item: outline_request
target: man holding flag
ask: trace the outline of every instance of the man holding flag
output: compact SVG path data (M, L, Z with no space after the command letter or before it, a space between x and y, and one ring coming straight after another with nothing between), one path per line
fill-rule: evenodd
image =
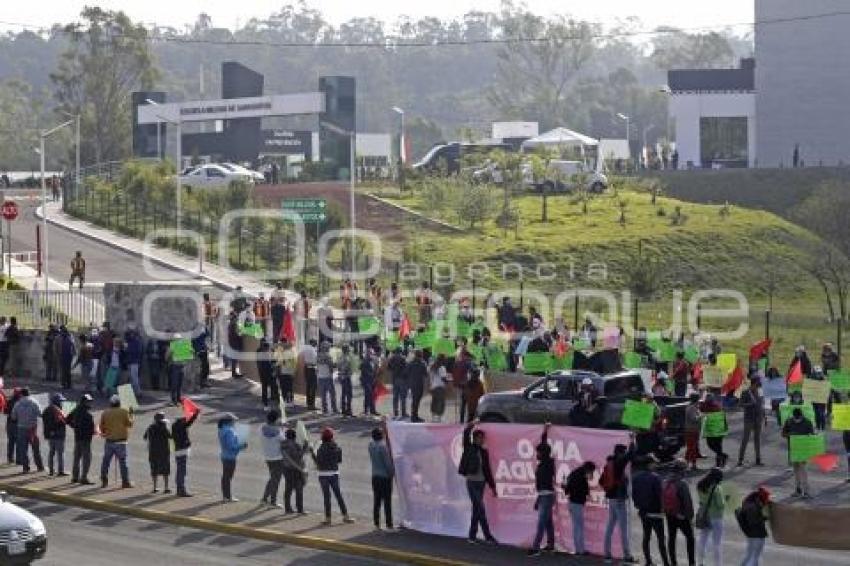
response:
M174 420L171 432L174 445L174 451L176 467L176 474L175 478L176 488L176 493L178 497L191 497L191 495L186 489L186 485L187 467L191 444L188 430L196 420L200 413L200 409L188 396L181 399L182 404L183 416Z

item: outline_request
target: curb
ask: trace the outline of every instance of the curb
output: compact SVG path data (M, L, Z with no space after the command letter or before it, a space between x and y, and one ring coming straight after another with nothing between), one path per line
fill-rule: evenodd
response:
M471 563L410 552L383 548L375 546L312 536L286 533L268 529L229 524L202 518L192 517L130 506L124 506L106 501L55 493L44 489L24 487L0 483L0 488L10 494L20 497L35 499L57 504L128 516L139 519L216 532L228 535L296 546L340 554L421 566L466 566Z
M91 234L85 229L59 222L48 215L47 222L65 230L106 245L112 248L134 256L147 259L162 266L182 272L193 277L203 279L218 287L231 291L235 289L234 286L219 279L187 268L179 265L175 265L155 256L145 254L142 252L117 243L107 238ZM42 220L44 216L42 205L35 208L35 216Z

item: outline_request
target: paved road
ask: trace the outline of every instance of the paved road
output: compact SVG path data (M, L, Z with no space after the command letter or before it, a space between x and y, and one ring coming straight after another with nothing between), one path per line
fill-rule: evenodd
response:
M101 244L96 244L82 236L53 225L49 225L48 255L51 278L65 282L70 274L69 262L77 250L82 251L87 263L87 283L101 283L107 281L122 281L183 280L191 278L181 271L157 265L157 273L147 273L140 258ZM12 223L12 252L36 250L35 228L42 223L35 217L35 210L38 205L37 201L20 199L19 204L21 213L18 219ZM28 191L4 191L4 195L10 197L20 197Z
M16 504L32 512L44 520L48 533L48 551L46 557L36 564L46 566L84 565L89 566L145 566L164 564L171 566L193 565L230 566L236 564L248 566L282 565L365 566L377 562L320 551L259 541L146 521L99 512L65 507L27 499L14 499Z

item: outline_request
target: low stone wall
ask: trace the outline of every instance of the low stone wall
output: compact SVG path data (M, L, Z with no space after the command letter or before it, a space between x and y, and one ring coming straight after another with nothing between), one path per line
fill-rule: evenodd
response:
M7 387L17 386L15 380L19 378L30 379L43 379L46 375L46 368L44 358L44 342L47 331L41 330L21 330L18 343L10 347L10 356L6 368L4 380Z

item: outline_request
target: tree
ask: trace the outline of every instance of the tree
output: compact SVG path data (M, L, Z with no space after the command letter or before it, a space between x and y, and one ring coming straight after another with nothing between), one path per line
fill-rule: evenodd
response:
M507 231L509 227L517 221L517 216L511 207L511 194L516 190L521 190L524 176L523 167L524 156L518 153L498 150L490 153L490 159L497 170L501 172L503 188L503 205L499 217L499 223L503 229L503 235L507 237Z
M678 69L703 69L729 67L735 63L735 53L727 37L723 33L713 32L701 34L689 34L674 28L659 28L657 34L652 42L653 49L651 57L657 67L663 70Z
M410 141L411 153L408 159L413 160L425 155L430 148L436 143L444 140L443 132L439 125L433 121L426 118L417 117L408 120L405 125L406 135Z
M847 221L846 212L850 207L850 184L831 181L823 184L812 192L810 196L797 206L791 213L792 218L834 246L846 259L850 259L850 225Z
M454 209L460 224L466 224L469 229L473 229L480 223L488 219L493 211L492 187L488 185L472 182L472 179L458 179L458 186L453 192Z
M131 153L131 131L130 93L135 89L151 89L157 76L149 48L147 30L140 24L135 24L122 12L106 11L96 7L85 7L81 14L83 22L68 24L63 28L69 39L70 45L61 58L56 72L50 75L56 89L56 97L61 111L81 115L81 157L84 162L101 162L126 158Z

